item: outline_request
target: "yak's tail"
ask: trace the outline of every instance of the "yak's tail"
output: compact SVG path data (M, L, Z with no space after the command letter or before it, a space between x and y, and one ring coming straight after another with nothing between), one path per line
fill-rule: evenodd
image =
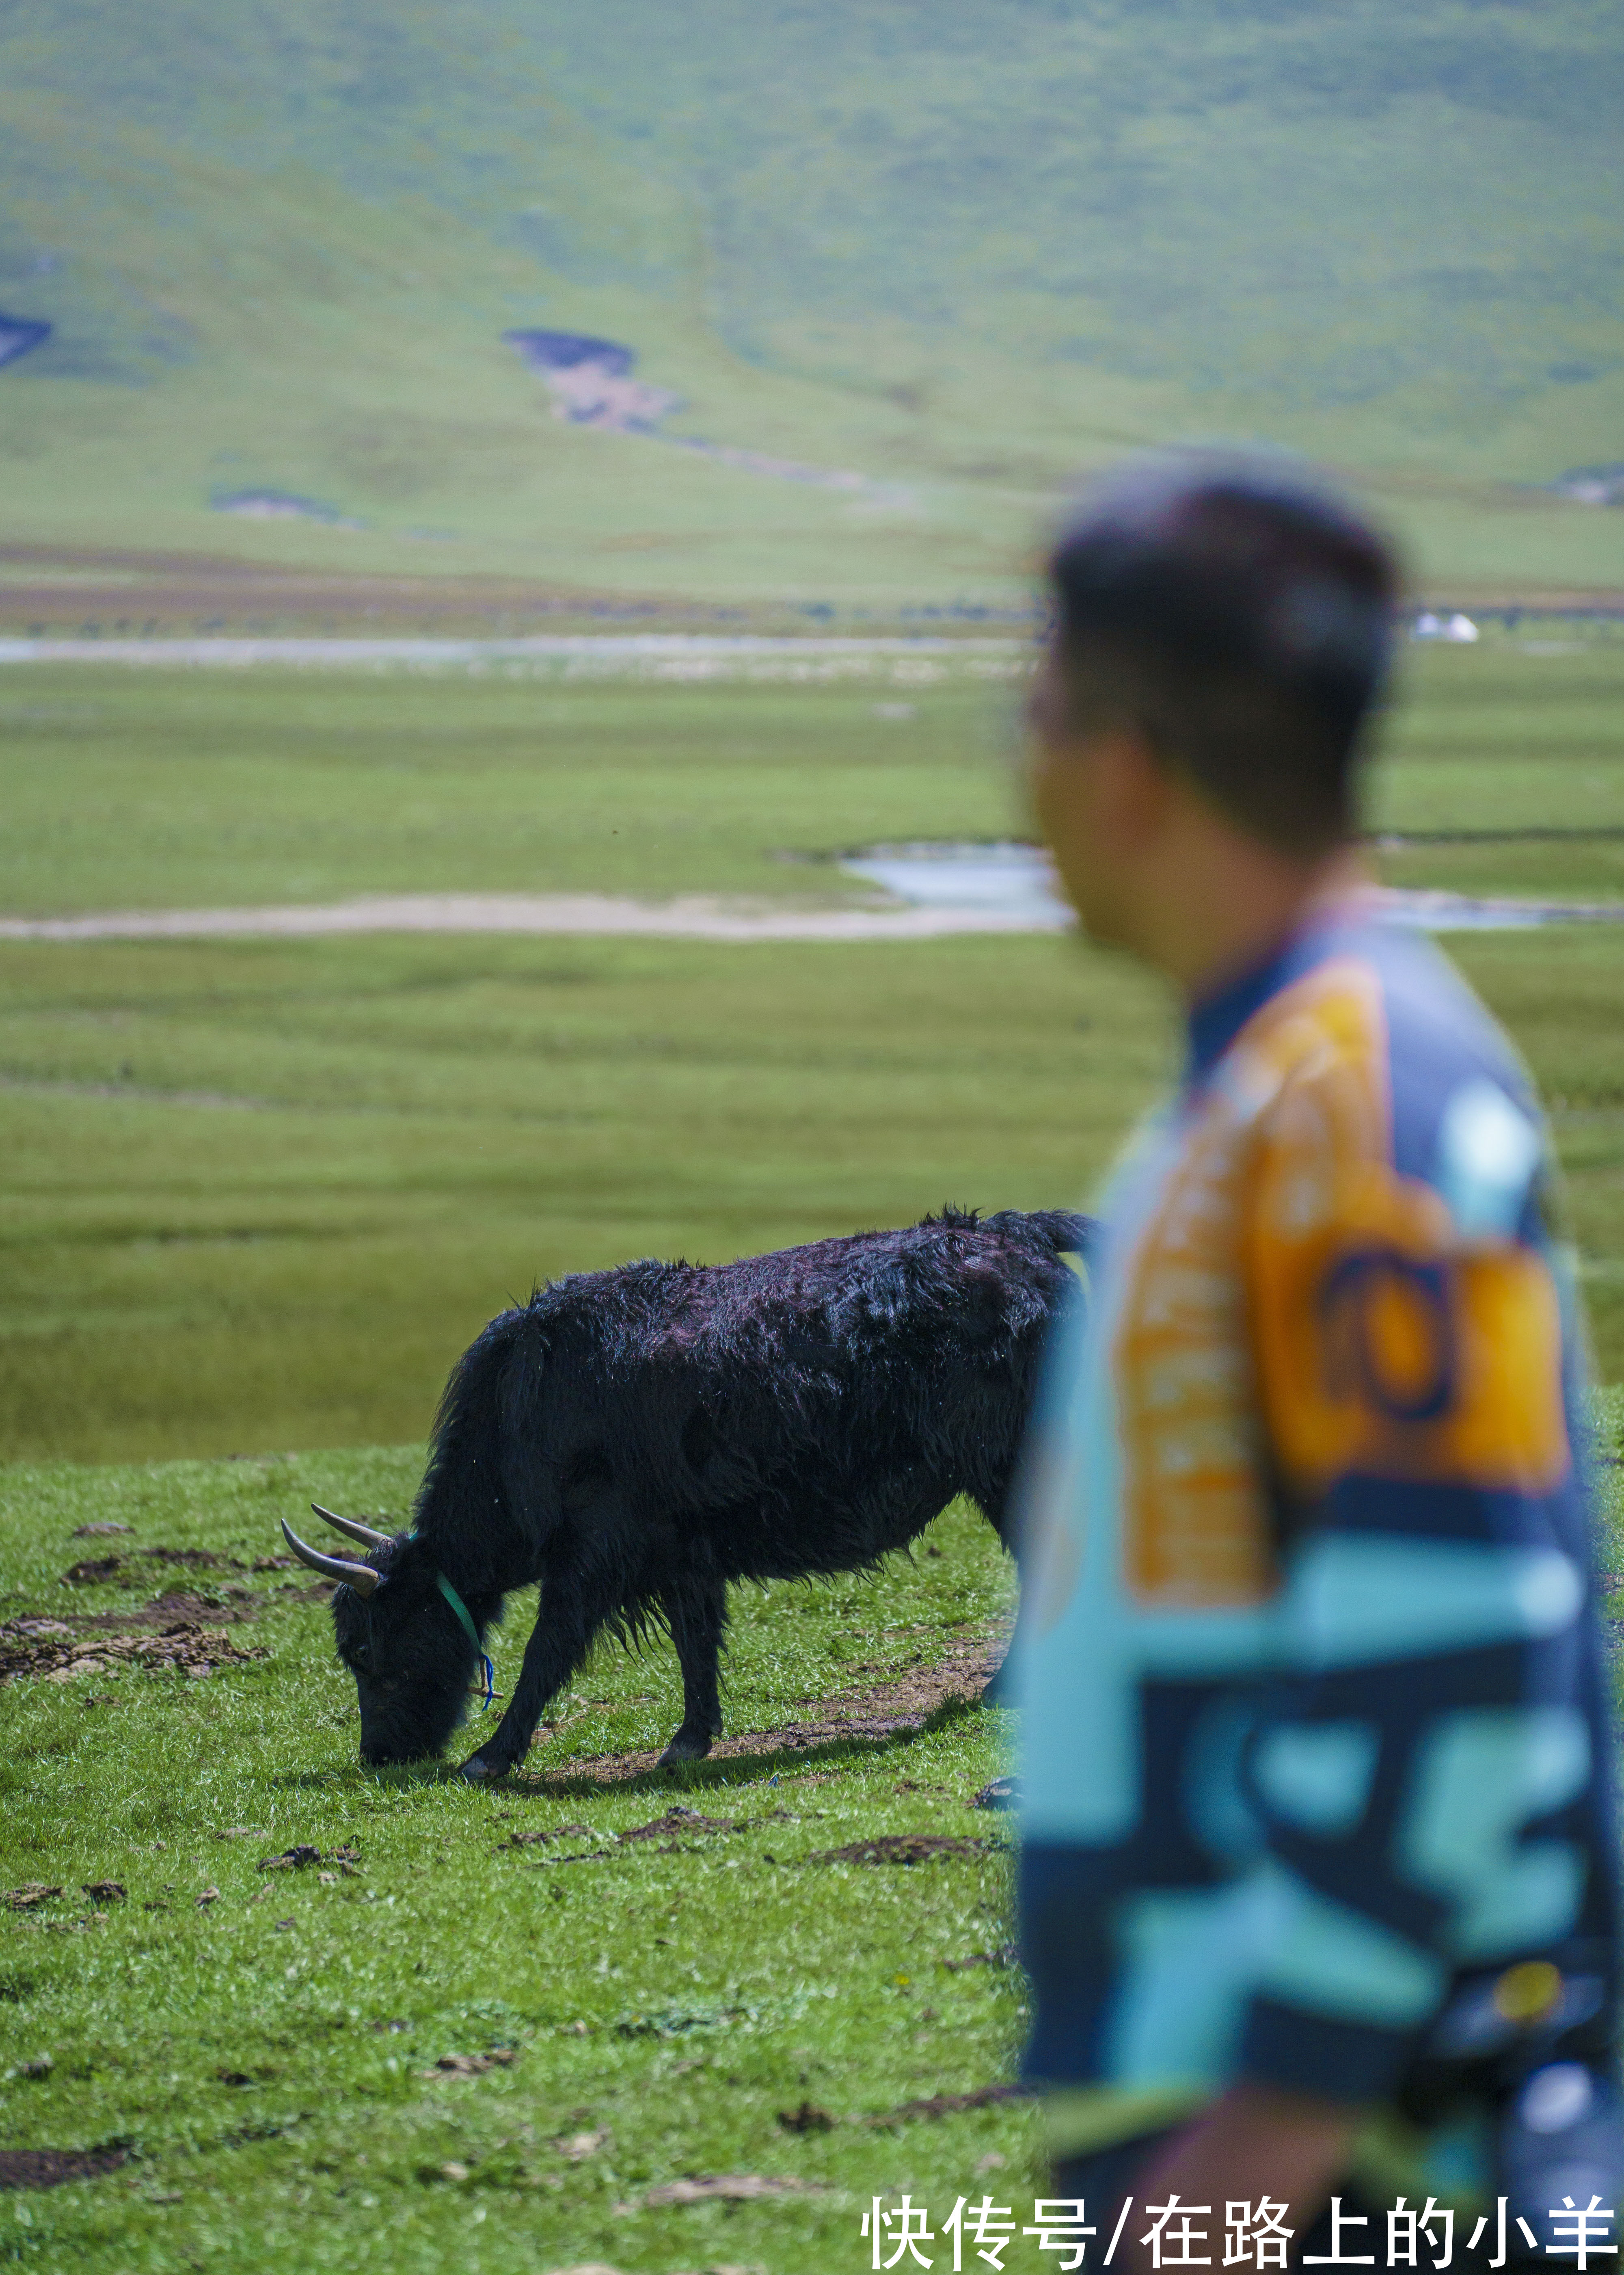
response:
M415 1506L415 1527L428 1539L455 1538L458 1568L476 1568L495 1554L510 1515L503 1480L503 1395L510 1367L519 1356L517 1347L525 1314L512 1311L492 1321L457 1362L446 1384L433 1425L429 1458Z
M1062 1210L1046 1210L1028 1213L1024 1221L1050 1243L1056 1253L1073 1253L1089 1260L1098 1243L1100 1228L1097 1221L1079 1213Z

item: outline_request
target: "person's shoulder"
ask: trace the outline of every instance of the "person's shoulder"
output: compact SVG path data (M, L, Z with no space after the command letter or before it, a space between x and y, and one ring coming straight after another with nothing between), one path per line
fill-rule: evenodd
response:
M1351 1149L1434 1190L1446 1202L1459 1234L1473 1237L1530 1237L1546 1144L1536 1094L1517 1051L1446 956L1423 933L1379 921L1347 927L1316 942L1300 973L1273 1001L1286 1061L1276 1097L1291 1124L1335 1126L1338 1152Z
M1391 1047L1400 1054L1402 1076L1410 1079L1417 1059L1446 1066L1452 1073L1479 1072L1518 1092L1529 1089L1527 1075L1511 1041L1457 968L1430 935L1398 923L1377 923L1360 928L1359 952L1369 962L1380 985Z
M1460 972L1430 938L1399 926L1371 926L1368 954L1381 986L1393 1165L1401 1174L1460 1189L1465 1165L1495 1163L1525 1186L1544 1151L1544 1130L1532 1082L1513 1044Z
M1266 1080L1252 1085L1270 1100L1259 1118L1310 1125L1316 1117L1357 1153L1382 1157L1399 1175L1432 1184L1447 1198L1462 1228L1484 1216L1485 1181L1507 1195L1491 1212L1504 1232L1512 1191L1526 1196L1545 1151L1543 1127L1530 1082L1513 1045L1459 972L1428 937L1397 925L1375 920L1329 930L1303 948L1301 964L1254 1019L1240 1045L1266 1069Z

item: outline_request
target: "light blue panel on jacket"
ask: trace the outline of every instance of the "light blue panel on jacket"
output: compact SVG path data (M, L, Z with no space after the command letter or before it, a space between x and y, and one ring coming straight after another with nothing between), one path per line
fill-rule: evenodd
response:
M1267 1953L1257 1976L1257 1990L1304 2013L1401 2029L1419 2023L1432 2012L1448 1984L1446 1969L1434 1954L1416 1946L1373 1918L1323 1895L1276 1861L1258 1868L1277 1907Z
M1434 1183L1449 1206L1458 1232L1469 1240L1513 1239L1522 1221L1531 1181L1542 1160L1545 1144L1539 1129L1497 1083L1480 1075L1462 1083L1448 1098L1439 1126Z
M1582 1790L1590 1773L1592 1752L1589 1727L1576 1707L1552 1704L1522 1707L1460 1709L1439 1720L1424 1737L1398 1840L1401 1867L1416 1883L1454 1899L1454 1911L1445 1939L1462 1960L1488 1960L1534 1946L1568 1931L1576 1916L1582 1889L1583 1861L1574 1843L1554 1838L1527 1842L1520 1837L1526 1824L1559 1808Z
M1379 1735L1375 1726L1359 1720L1318 1724L1282 1724L1267 1731L1258 1744L1251 1766L1255 1784L1276 1815L1322 1836L1339 1836L1349 1831L1364 1811L1379 1750Z
M1554 1635L1572 1623L1583 1601L1584 1580L1575 1562L1555 1549L1535 1546L1494 1546L1386 1534L1326 1531L1311 1538L1295 1560L1284 1614L1294 1659L1305 1667L1328 1668Z
M1212 1890L1147 1892L1124 1901L1116 1912L1117 1976L1106 2037L1104 2073L1115 2083L1142 2087L1214 2085L1228 2073L1273 1916L1270 1892L1254 1878Z
M1049 1356L1025 1481L1023 1606L1013 1671L1014 1695L1022 1707L1023 1836L1029 1840L1091 1845L1121 1840L1141 1814L1141 1677L1165 1668L1181 1678L1251 1674L1274 1663L1276 1606L1145 1611L1122 1584L1120 1526L1122 1470L1112 1357L1124 1293L1122 1263L1159 1201L1167 1174L1182 1145L1182 1125L1176 1118L1156 1120L1142 1134L1102 1204L1110 1229L1092 1281L1095 1295L1086 1316L1076 1316L1059 1331ZM1088 1732L1086 1757L1080 1756L1077 1733Z

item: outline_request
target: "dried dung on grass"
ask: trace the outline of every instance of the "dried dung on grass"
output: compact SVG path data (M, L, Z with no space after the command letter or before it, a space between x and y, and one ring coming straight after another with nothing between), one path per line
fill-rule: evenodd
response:
M246 1590L232 1586L223 1595L206 1595L193 1590L171 1591L152 1599L144 1605L97 1613L55 1612L49 1615L26 1615L11 1624L33 1633L86 1634L130 1634L143 1630L162 1630L185 1621L196 1624L240 1623L256 1619L259 1608Z
M792 2134L803 2135L832 2131L838 2121L832 2113L804 2098L795 2111L780 2111L776 2120L782 2128Z
M0 1684L26 1677L60 1683L118 1668L179 1674L195 1680L210 1676L221 1667L252 1662L269 1656L266 1648L238 1646L220 1628L204 1628L188 1618L175 1621L157 1632L83 1632L57 1621L25 1617L0 1624Z
M116 1585L132 1588L140 1585L144 1576L132 1568L138 1561L197 1570L247 1569L242 1560L200 1549L183 1549L160 1546L136 1552L114 1552L77 1561L60 1576L64 1585ZM132 1528L112 1524L79 1528L80 1534L125 1533Z
M706 1818L699 1812L676 1804L661 1816L621 1834L623 1842L680 1836L729 1833L738 1829L739 1820Z
M128 2159L128 2150L118 2146L88 2150L0 2150L0 2188L44 2190L71 2181L99 2177L120 2168Z
M82 1560L72 1566L61 1576L64 1584L94 1585L110 1582L122 1570L125 1559L116 1553L95 1559Z
M1030 2090L1020 2083L1000 2083L961 2093L945 2093L905 2103L892 2111L862 2118L857 2121L871 2129L883 2129L920 2120L932 2120L1026 2098Z
M611 2138L609 2128L600 2127L557 2138L552 2145L569 2161L577 2164L597 2153Z
M323 1860L320 1848L311 1844L295 1844L284 1851L260 1860L258 1870L298 1870L320 1864Z
M298 1871L326 1863L336 1863L346 1876L354 1877L360 1866L360 1853L354 1847L346 1844L324 1854L314 1844L294 1844L283 1852L260 1859L259 1871Z
M714 1818L676 1804L658 1818L617 1834L599 1835L582 1825L566 1825L547 1830L514 1832L493 1853L551 1844L566 1839L601 1841L604 1845L538 1860L544 1864L602 1860L624 1845L646 1841L654 1844L653 1853L666 1854L678 1852L686 1840L729 1834L774 1821L787 1820L789 1813L781 1808L747 1818Z
M800 2180L750 2174L737 2174L684 2179L650 2189L643 2201L651 2208L718 2200L751 2201L776 2197L827 2194L831 2192L822 2185Z
M1021 2083L1000 2083L958 2093L944 2093L908 2102L888 2112L839 2118L810 2101L804 2101L797 2110L780 2112L776 2121L784 2131L797 2135L827 2132L841 2125L882 2131L910 2121L933 2120L1026 2098L1030 2090Z
M867 1865L914 1865L940 1857L978 1856L1004 1851L1008 1844L993 1839L930 1834L889 1834L857 1841L838 1848L810 1854L804 1861L809 1864L850 1863Z
M472 2055L449 2053L438 2058L434 2068L421 2073L424 2077L431 2078L440 2075L470 2076L484 2075L494 2067L511 2066L517 2059L517 2050L505 2048Z

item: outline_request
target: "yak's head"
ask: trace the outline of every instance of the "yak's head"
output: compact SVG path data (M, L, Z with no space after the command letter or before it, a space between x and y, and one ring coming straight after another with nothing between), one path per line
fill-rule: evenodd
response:
M313 1505L317 1515L366 1551L365 1561L324 1553L306 1545L283 1522L288 1545L305 1565L340 1583L332 1600L336 1650L357 1681L361 1724L359 1756L364 1765L383 1765L440 1754L465 1710L478 1658L473 1643L440 1585L438 1566L430 1546L412 1533L387 1534ZM473 1607L481 1635L492 1610L482 1605Z

